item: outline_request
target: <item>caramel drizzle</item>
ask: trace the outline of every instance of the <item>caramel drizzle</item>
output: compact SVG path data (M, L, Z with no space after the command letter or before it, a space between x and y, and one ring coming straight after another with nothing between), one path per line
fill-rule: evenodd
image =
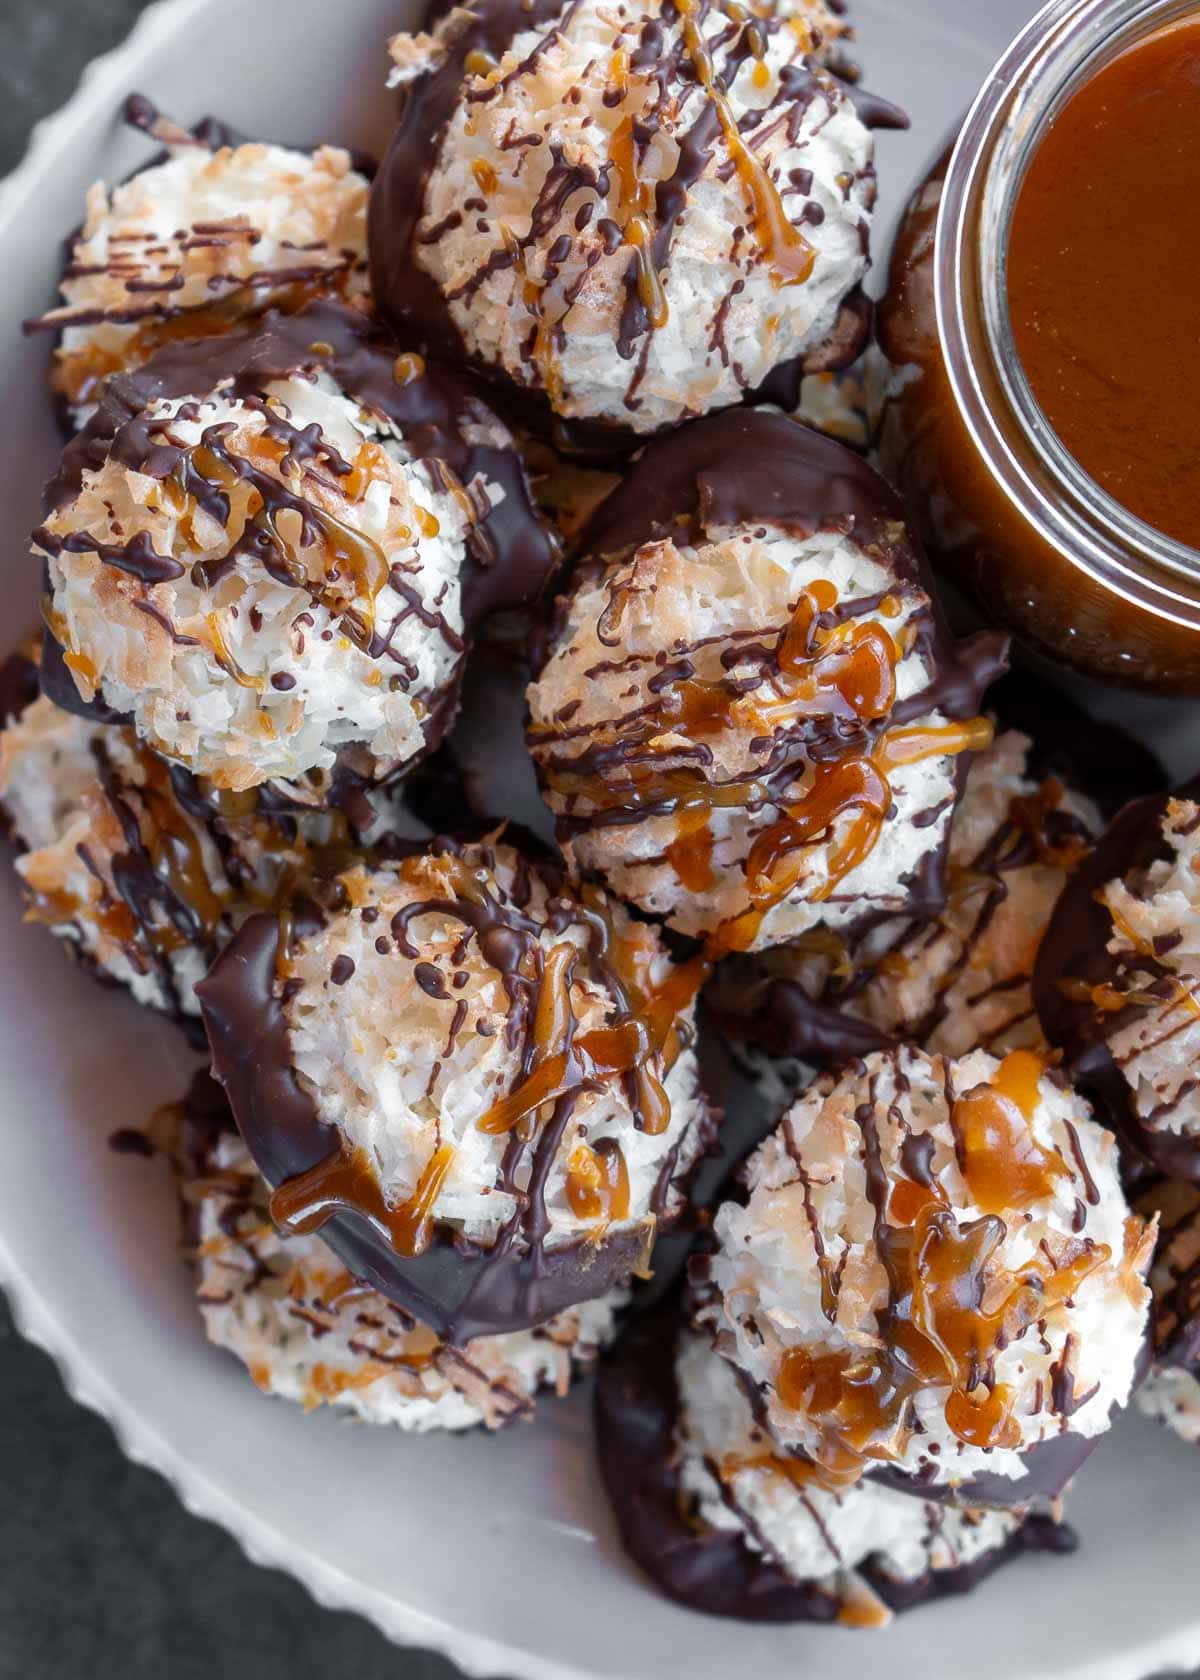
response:
M594 1148L584 1142L579 1143L572 1153L565 1180L565 1191L569 1205L578 1220L596 1222L601 1235L609 1224L627 1219L630 1211L630 1187L627 1165L617 1140L602 1141Z
M269 1207L272 1220L285 1234L305 1235L317 1232L334 1213L350 1209L369 1221L401 1256L414 1257L425 1252L433 1238L435 1205L454 1163L455 1151L451 1145L441 1145L433 1152L422 1171L413 1194L396 1208L385 1201L372 1158L363 1150L337 1151L302 1173L281 1183L271 1194Z
M1014 1391L994 1377L995 1356L1072 1295L1112 1255L1107 1246L1087 1239L1062 1239L1054 1253L1048 1243L1016 1273L1003 1270L996 1258L1008 1232L1001 1211L1023 1209L1051 1195L1072 1170L1057 1152L1039 1146L1030 1129L1045 1062L1026 1050L1006 1056L992 1080L956 1098L951 1111L960 1171L981 1218L960 1226L932 1167L904 1162L920 1176L890 1179L881 1161L875 1091L855 1115L863 1138L868 1191L875 1208L875 1242L888 1279L888 1302L879 1316L879 1348L817 1354L799 1346L783 1352L774 1381L780 1405L803 1416L819 1438L811 1456L821 1481L833 1488L855 1482L871 1463L901 1458L911 1432L911 1402L924 1389L949 1387L944 1415L951 1430L964 1443L985 1449L1018 1449L1022 1439Z
M684 38L700 84L717 115L726 144L752 208L751 229L776 286L800 284L810 279L815 262L815 250L790 222L776 186L767 169L744 142L725 93L720 88L711 57L696 19L703 14L698 0L672 0L683 21ZM751 50L761 38L761 29L755 23L743 26Z
M378 543L287 488L281 480L257 466L250 457L231 454L224 446L225 427L208 427L200 443L185 450L169 481L188 500L224 524L232 544L231 555L256 554L270 577L304 590L341 620L348 636L367 651L373 639L375 601L390 577L390 561ZM252 448L273 464L287 463L288 442L272 443L264 436L253 440ZM320 542L325 558L322 577L311 580L295 536L303 548ZM345 480L355 469L335 456L328 465ZM227 650L222 658L218 632L213 638L214 656L229 671ZM436 522L425 514L423 535L436 534ZM262 681L234 674L236 680L253 687ZM215 615L209 616L210 635Z

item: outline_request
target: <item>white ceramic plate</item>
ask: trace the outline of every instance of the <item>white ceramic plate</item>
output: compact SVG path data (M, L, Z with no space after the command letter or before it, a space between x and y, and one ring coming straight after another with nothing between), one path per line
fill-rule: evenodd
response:
M72 1393L109 1419L130 1456L163 1472L191 1510L224 1524L254 1559L291 1570L321 1602L364 1613L395 1639L440 1648L471 1673L534 1680L701 1680L921 1676L923 1680L1136 1680L1158 1669L1200 1663L1200 1607L1195 1560L1200 1541L1200 1457L1132 1418L1095 1455L1071 1509L1086 1542L1076 1558L1016 1564L970 1599L918 1612L878 1638L816 1629L752 1629L691 1616L655 1596L620 1555L592 1461L587 1393L542 1407L537 1423L497 1438L416 1440L354 1428L262 1399L233 1362L206 1346L175 1249L175 1209L160 1168L111 1154L105 1140L182 1090L189 1059L171 1030L73 970L40 930L22 925L9 871L0 869L0 1124L0 1274L26 1333L56 1357ZM152 8L125 47L94 65L68 108L39 129L26 162L0 191L4 326L0 339L0 497L9 552L2 645L11 645L35 617L36 575L23 550L56 445L42 389L45 343L21 341L15 324L50 300L58 239L79 218L85 188L94 176L120 177L145 155L145 143L119 129L120 101L136 87L183 120L213 109L250 133L305 143L331 139L378 147L388 130L382 41L412 14L401 0L169 0ZM1034 9L1024 0L854 0L870 82L913 112L911 134L880 137L885 226L1005 41Z

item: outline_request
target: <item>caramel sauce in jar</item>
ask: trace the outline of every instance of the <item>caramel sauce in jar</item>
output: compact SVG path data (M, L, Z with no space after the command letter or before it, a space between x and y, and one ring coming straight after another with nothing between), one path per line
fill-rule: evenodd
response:
M1064 446L1100 486L1142 520L1194 549L1200 549L1200 463L1194 445L1196 395L1200 387L1200 297L1192 281L1200 266L1200 222L1191 210L1200 195L1200 19L1192 16L1130 45L1074 94L1052 122L1029 165L1017 202L1008 248L1008 301L1016 347L1034 395Z
M1194 18L1168 33L1151 29L1162 0L1131 17L1112 0L1088 0L1060 31L1028 27L997 67L958 138L915 193L900 227L878 323L879 342L896 373L881 432L882 465L903 494L936 568L993 625L1010 630L1030 648L1095 679L1167 694L1200 694L1200 550L1200 514L1179 456L1189 454L1189 433L1177 420L1195 385L1188 372L1200 359L1194 332L1176 356L1165 347L1195 319L1191 252L1198 242L1182 178L1200 173L1188 112L1200 99L1186 66L1200 56L1200 28Z

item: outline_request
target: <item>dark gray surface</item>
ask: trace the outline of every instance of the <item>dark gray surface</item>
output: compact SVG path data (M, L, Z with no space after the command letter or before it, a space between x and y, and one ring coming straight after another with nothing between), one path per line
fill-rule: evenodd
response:
M358 1618L322 1612L290 1578L251 1566L225 1533L186 1514L161 1478L124 1460L107 1426L69 1400L49 1359L19 1339L0 1298L0 1680L276 1680L325 1680L347 1674L358 1680L453 1680L458 1671L438 1657L397 1651ZM88 59L118 43L142 8L142 0L0 0L0 177L19 161L32 123L67 99Z

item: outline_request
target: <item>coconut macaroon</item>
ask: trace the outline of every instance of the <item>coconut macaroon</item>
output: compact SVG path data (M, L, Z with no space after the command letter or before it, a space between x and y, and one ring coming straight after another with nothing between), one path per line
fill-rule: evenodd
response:
M1053 775L1035 781L1027 772L1032 742L1016 731L1007 731L973 761L951 826L946 905L931 918L885 920L854 939L824 930L752 959L732 958L720 968L707 997L726 1030L780 1056L852 1055L898 1041L916 1043L932 1053L959 1055L980 1047L996 1054L1045 1044L1031 994L1037 951L1061 892L1103 825L1095 807Z
M991 724L976 715L981 693L1003 664L1004 639L986 637L955 646L944 636L893 493L857 455L780 415L740 410L711 418L650 445L580 538L581 555L550 625L531 689L529 743L562 844L575 867L685 934L708 936L714 952L760 950L822 927L843 927L941 901L945 841L957 798L961 755L991 742Z
M458 378L402 355L341 304L319 303L218 339L167 346L136 372L107 381L97 415L65 454L34 542L48 569L47 622L58 648L58 702L127 716L149 748L233 792L308 778L307 800L345 769L369 781L396 775L440 739L452 718L468 640L484 613L527 600L540 589L556 552L530 504L524 473L509 434Z
M1200 870L1200 782L1193 782L1171 797L1137 801L1122 812L1061 900L1038 961L1037 1002L1048 1038L1063 1049L1073 1077L1132 1146L1165 1171L1200 1182Z
M166 341L217 335L270 307L296 307L318 295L366 298L366 217L368 182L344 149L327 146L304 152L256 142L239 143L210 123L190 132L162 117L139 95L126 106L126 118L164 144L167 153L113 189L98 181L88 191L84 222L68 243L61 283L62 303L29 326L59 333L51 384L76 428L85 424L103 378L139 366Z
M275 1191L271 1212L285 1229L303 1234L321 1227L345 1262L449 1340L532 1326L645 1270L655 1238L685 1207L684 1179L713 1136L693 1045L691 976L673 966L657 935L597 891L573 892L558 868L501 841L465 845L442 840L390 867L353 870L341 880L353 908L282 942L276 918L254 918L238 935L199 990L217 1074L227 1089L239 1127Z
M126 986L138 1000L200 1030L194 987L237 926L253 911L284 903L298 891L320 892L320 878L346 862L354 839L345 818L335 811L271 816L257 811L222 815L184 772L169 768L144 747L130 728L96 725L61 710L38 696L0 730L0 808L8 835L20 850L15 864L28 904L27 919L44 924L99 978Z
M532 1417L537 1392L548 1389L564 1395L576 1371L589 1366L612 1337L625 1296L618 1291L561 1314L540 1328L475 1340L462 1349L450 1347L382 1294L358 1285L320 1237L282 1237L268 1215L268 1189L233 1129L219 1134L186 1131L175 1163L198 1299L209 1340L239 1358L261 1390L312 1409L328 1403L370 1424L392 1424L406 1431L461 1430L481 1423L492 1429Z
M758 1420L743 1378L703 1334L677 1327L673 1314L658 1314L648 1325L631 1320L601 1370L595 1399L600 1464L624 1543L631 1554L666 1594L705 1613L768 1621L813 1620L876 1628L886 1625L892 1612L938 1596L968 1591L1003 1561L1031 1547L1069 1550L1075 1537L1047 1515L945 1505L863 1481L838 1490L824 1487L810 1466L782 1453Z
M1157 1176L1138 1193L1136 1204L1140 1213L1160 1219L1160 1235L1150 1276L1155 1306L1155 1366L1137 1397L1140 1410L1171 1428L1188 1444L1200 1444L1200 1188L1186 1181Z
M752 8L734 15L704 0L683 4L477 0L442 17L429 33L394 38L392 83L403 89L399 124L372 195L369 233L373 294L390 317L518 387L536 411L576 443L620 444L739 401L775 375L793 391L802 372L843 365L856 356L868 329L860 285L867 268L875 181L871 126L903 126L895 108L857 94L820 65L826 7Z
M715 1215L715 1252L696 1269L704 1291L698 1316L724 1354L747 1374L763 1424L783 1451L803 1458L828 1487L850 1486L865 1474L967 1503L1012 1506L1039 1492L1056 1494L1131 1396L1145 1336L1151 1294L1144 1280L1154 1247L1154 1224L1130 1213L1119 1181L1115 1139L1092 1120L1083 1101L1046 1074L1044 1060L1024 1050L999 1060L979 1051L956 1061L903 1049L874 1055L817 1081L748 1161L745 1202L727 1202Z

